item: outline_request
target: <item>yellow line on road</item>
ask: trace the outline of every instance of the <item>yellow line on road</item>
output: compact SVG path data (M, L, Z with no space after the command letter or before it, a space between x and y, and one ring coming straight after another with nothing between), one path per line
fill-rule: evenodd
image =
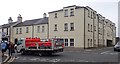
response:
M9 58L10 57L6 54L3 54L8 57L2 62L6 62Z

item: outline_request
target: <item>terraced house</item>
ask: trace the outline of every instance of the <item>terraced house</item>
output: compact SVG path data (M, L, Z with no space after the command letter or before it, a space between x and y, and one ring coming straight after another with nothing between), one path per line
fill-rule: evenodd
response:
M43 14L43 18L28 20L19 23L14 25L13 28L12 35L13 42L20 38L33 37L40 37L41 39L48 38L62 38L64 39L65 47L73 47L86 48L106 46L111 46L115 44L116 32L116 30L115 23L107 19L100 14L99 14L94 10L91 8L87 6L86 7L82 6L78 6L75 5L71 6L63 7L63 9L58 10L50 12L49 13L49 17L46 16L46 13ZM21 17L20 15L19 17ZM21 19L22 21L22 18Z

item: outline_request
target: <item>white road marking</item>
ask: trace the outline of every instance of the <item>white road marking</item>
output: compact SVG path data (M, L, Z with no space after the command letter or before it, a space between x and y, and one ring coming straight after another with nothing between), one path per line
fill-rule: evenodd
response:
M11 57L9 61L7 62L13 62L15 58L16 57Z
M49 62L58 62L62 59L51 59L53 60L49 60Z
M117 55L119 53L115 52L106 51L104 52L99 53L102 54L106 54Z
M40 59L38 58L32 58L34 59L29 59L35 61Z

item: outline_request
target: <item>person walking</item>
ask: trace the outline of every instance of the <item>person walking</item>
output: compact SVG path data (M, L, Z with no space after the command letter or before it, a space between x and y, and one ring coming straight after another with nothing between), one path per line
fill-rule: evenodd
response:
M12 56L12 53L14 53L14 44L13 43L9 41L9 56Z
M6 52L7 45L4 40L3 42L2 40L1 45L2 53L2 57L4 57L4 52Z

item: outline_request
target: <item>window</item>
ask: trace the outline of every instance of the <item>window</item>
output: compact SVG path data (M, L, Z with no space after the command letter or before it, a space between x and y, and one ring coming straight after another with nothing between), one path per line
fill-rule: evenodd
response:
M90 17L90 11L88 9L88 17Z
M57 18L57 13L55 13L55 18Z
M68 31L68 23L65 23L64 26L64 31Z
M94 17L94 19L96 19L96 15L97 14L93 13Z
M68 17L68 10L65 10L65 17Z
M92 24L91 26L91 33L92 31Z
M18 28L16 28L16 34L18 34Z
M44 32L45 27L43 25L42 28L42 32Z
M89 38L88 40L88 48L89 46Z
M91 40L91 44L90 44L92 48L92 38Z
M30 28L26 27L26 33L30 32L29 31L29 29Z
M90 32L90 28L89 30L90 25L88 23L88 32Z
M19 34L22 34L22 28L20 28L20 30Z
M70 23L71 27L70 31L74 31L74 23Z
M55 27L54 31L57 31L57 24L55 24Z
M37 33L40 33L40 26L37 26Z
M91 10L91 20L93 18L93 14Z
M94 30L96 31L96 26L94 26Z
M74 16L74 9L71 9L70 16Z
M70 39L70 46L74 46L74 39Z
M8 34L8 27L7 29L7 36Z
M68 39L65 39L65 46L68 46Z

